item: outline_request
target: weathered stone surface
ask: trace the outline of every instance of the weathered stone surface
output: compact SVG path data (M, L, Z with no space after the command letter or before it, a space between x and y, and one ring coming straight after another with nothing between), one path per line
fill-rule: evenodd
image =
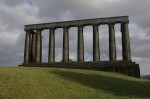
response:
M36 34L33 30L32 33L32 39L31 48L31 52L30 56L31 58L31 62L33 63L37 62L35 61L36 55L35 57L36 53Z
M47 23L37 24L25 25L25 30L30 30L34 29L34 30L38 29L42 29L57 28L63 28L64 26L69 27L69 26L71 27L75 27L80 25L81 26L85 26L95 24L103 24L116 23L129 22L128 17L129 16L121 16L117 17L113 17L103 18L89 19L81 20L69 21L59 22Z
M27 64L25 63L20 66L38 67L43 67L58 68L66 68L81 69L97 70L104 71L115 72L124 74L130 76L134 77L138 77L139 78L140 76L139 65L134 63L135 62L127 61L103 61L99 62L63 62L47 63L40 63L42 64L35 63L29 63Z
M115 35L114 24L109 24L109 60L112 61L116 61L116 48Z
M42 57L42 37L41 30L37 30L36 41L36 63L41 63Z
M92 19L81 20L69 21L59 22L47 23L39 24L27 25L25 26L26 34L25 45L24 58L24 62L21 66L33 66L40 67L45 66L43 67L62 68L73 68L88 69L99 70L115 72L122 73L131 76L136 77L140 77L140 73L139 66L133 62L131 60L130 40L129 35L128 25L129 19L128 21L128 16L123 16L119 17L102 18ZM100 55L99 40L99 36L98 25L108 24L109 26L109 57L110 61L100 61ZM83 31L83 27L88 25L92 25L93 27L93 62L84 62L84 44ZM75 62L69 61L69 28L74 26L78 27L78 38L77 43L78 41L77 58L77 62ZM55 29L59 28L59 27L63 28L63 41L62 62L55 62ZM122 50L123 60L121 61L117 61L116 56L116 51L115 32L114 27L115 23L120 23L121 25L122 39ZM49 44L48 63L42 63L42 36L41 31L44 29L50 29L49 42ZM32 43L31 40L31 33L32 35ZM36 33L32 32L36 30Z
M63 61L64 62L69 62L69 38L68 27L65 27L63 31L63 59L62 57Z
M31 36L30 31L26 31L25 44L24 57L24 63L29 63L30 61L30 46L31 42L30 44L31 40Z
M54 33L55 29L51 28L53 29L50 29L49 40L49 52L48 61L49 63L54 62L55 62L55 31Z
M84 44L83 31L83 26L78 26L78 47L77 58L78 62L84 62Z
M95 62L100 61L100 54L99 41L99 36L98 25L93 25L93 61Z
M122 50L123 60L131 60L131 55L130 44L129 31L128 27L128 23L121 23L121 27L122 37Z

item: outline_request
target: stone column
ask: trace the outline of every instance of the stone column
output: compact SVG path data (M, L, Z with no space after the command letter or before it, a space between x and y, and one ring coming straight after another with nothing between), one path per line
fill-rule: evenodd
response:
M116 48L115 35L114 24L109 24L109 60L112 61L116 61Z
M41 30L37 30L36 41L36 63L41 63L42 59L42 37Z
M31 40L31 35L29 30L26 31L25 43L24 56L24 63L29 63L30 61L30 46L31 42L30 44Z
M64 27L63 30L63 62L69 62L69 38L68 27Z
M32 63L35 63L35 60L36 56L35 58L36 52L36 34L33 30L32 32L32 39L31 52L31 59Z
M50 29L49 40L49 51L48 62L50 63L55 62L55 31L54 33L55 29L53 28Z
M40 39L40 43L41 47L40 48L40 62L42 62L42 35L41 33Z
M100 54L99 41L99 36L98 25L93 25L93 61L95 62L100 61Z
M130 44L129 31L128 27L128 23L121 23L121 27L122 37L122 50L123 60L131 60L131 55Z
M83 33L83 26L78 26L78 48L77 61L80 62L84 62L84 46Z

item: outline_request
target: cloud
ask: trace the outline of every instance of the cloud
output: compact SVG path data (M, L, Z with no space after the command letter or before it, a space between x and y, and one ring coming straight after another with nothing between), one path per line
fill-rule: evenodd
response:
M23 56L24 38L25 35L24 30L24 25L27 24L28 24L41 21L44 18L38 18L37 13L38 13L38 9L36 7L32 7L27 3L19 3L18 5L12 6L9 4L7 4L7 1L0 1L0 2L4 2L0 4L0 39L0 47L1 45L0 52L0 56L1 54L0 61L0 65L16 65L22 62L23 60Z
M150 16L149 7L150 1L148 0L90 0L12 0L14 1L8 0L0 0L0 47L1 45L0 52L0 65L17 65L23 61L24 41L25 34L24 29L24 24L30 24L50 22L58 21L71 20L83 19L92 18L107 17L118 16L129 15L130 25L129 23L131 43L132 56L133 60L139 62L141 66L149 65L150 54L149 53L150 47L148 46L150 41L150 19L149 21ZM108 26L106 25L104 26L99 26L100 39L101 59L104 60L108 60L109 55L108 50ZM85 57L86 60L92 60L92 41L92 27L84 27ZM70 40L70 58L76 61L77 55L77 28L70 28L69 32ZM55 37L56 41L56 60L59 61L62 59L62 41L63 29L57 29ZM118 59L121 59L122 54L120 26L119 24L115 25L116 33L117 51L117 55ZM47 31L43 31L43 61L47 61L48 46L48 42L49 30L45 30Z

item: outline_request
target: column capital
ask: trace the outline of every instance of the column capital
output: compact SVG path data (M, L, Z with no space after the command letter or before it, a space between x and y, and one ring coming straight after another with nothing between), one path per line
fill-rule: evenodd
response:
M36 31L38 31L42 32L44 30L42 29L36 29Z
M92 24L92 26L99 26L99 24Z
M34 30L30 30L31 34L35 34L36 32Z
M115 23L108 23L109 26L117 24Z
M129 22L121 22L121 24L129 24Z
M27 30L26 33L26 35L31 35L32 34L30 30Z
M32 31L30 30L23 30L27 33L30 33Z
M64 26L61 28L65 29L69 29L71 27L69 26Z
M56 27L51 27L53 28L49 28L49 30L56 30Z
M75 26L79 28L80 27L84 28L84 25L77 25Z
M128 27L129 22L122 22L121 25L121 29L120 30L121 32L126 31L126 27L127 29ZM127 31L128 31L129 30L127 30Z

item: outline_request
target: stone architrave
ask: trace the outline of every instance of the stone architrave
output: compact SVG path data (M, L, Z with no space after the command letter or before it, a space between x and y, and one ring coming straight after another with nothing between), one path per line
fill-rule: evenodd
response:
M112 61L116 61L116 48L115 35L114 24L109 24L109 60Z
M131 60L131 55L130 44L129 31L128 27L128 23L127 22L125 23L121 23L121 27L122 37L122 50L123 60Z
M70 27L64 27L63 30L63 62L69 62L69 37L68 28Z
M93 61L96 62L100 61L100 54L99 41L99 36L98 25L93 25Z
M84 44L83 31L83 26L78 26L78 47L77 60L79 62L84 62Z
M30 50L31 38L31 34L29 30L26 31L25 43L24 56L24 63L29 63L30 61Z
M48 62L51 63L55 62L55 29L53 28L50 29L49 40L49 53Z

